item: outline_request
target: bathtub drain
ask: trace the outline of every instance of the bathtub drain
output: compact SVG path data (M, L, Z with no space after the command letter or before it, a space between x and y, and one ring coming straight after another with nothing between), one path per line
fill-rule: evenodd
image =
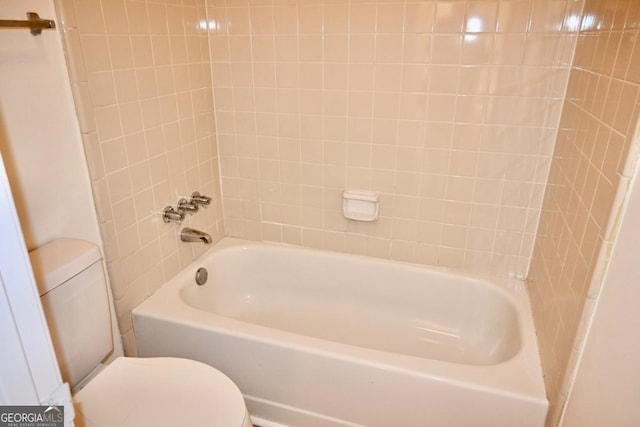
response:
M205 268L200 267L197 271L195 276L195 280L197 285L204 285L206 282L208 278L208 273L206 268Z

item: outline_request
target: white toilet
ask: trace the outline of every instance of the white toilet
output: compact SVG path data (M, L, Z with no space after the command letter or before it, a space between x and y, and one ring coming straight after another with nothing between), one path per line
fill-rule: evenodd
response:
M252 427L241 392L231 380L219 371L200 362L176 358L119 358L98 372L102 362L113 350L109 301L99 248L92 243L75 239L58 239L29 253L63 378L73 387L83 386L73 397L76 414L75 423L76 427L101 426L105 427L120 426L167 426Z

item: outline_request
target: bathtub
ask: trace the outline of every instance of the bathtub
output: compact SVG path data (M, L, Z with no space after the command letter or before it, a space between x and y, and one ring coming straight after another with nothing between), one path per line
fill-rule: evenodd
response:
M514 280L488 281L412 265L329 252L226 238L133 310L134 331L140 356L181 356L206 363L226 373L241 389L255 424L266 426L469 427L543 427L548 407L528 299L522 283ZM196 270L201 267L208 269L208 280L202 287L195 283Z

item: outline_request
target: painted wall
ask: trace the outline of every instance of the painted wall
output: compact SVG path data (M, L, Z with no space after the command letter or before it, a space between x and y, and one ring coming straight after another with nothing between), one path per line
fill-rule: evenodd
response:
M556 425L575 375L575 362L580 356L585 331L601 287L602 280L616 236L620 212L635 166L637 155L634 146L635 134L640 108L638 96L640 92L640 45L637 41L640 30L640 3L633 1L586 0L581 20L581 30L578 40L555 151L528 283L535 318L547 388L552 407L549 425Z
M217 240L224 235L214 123L210 65L204 0L182 2L122 0L60 0L57 4L62 21L73 90L90 173L120 329L127 354L134 355L136 350L129 312L133 308L206 249L204 245L181 243L178 237L179 228L186 225L208 232ZM212 205L186 220L182 226L162 223L159 211L167 205L176 203L180 196L188 196L195 190L213 197Z
M339 1L269 2L210 0L208 4L216 118L224 200L225 232L232 236L315 247L496 275L527 274L572 55L581 1L554 0L482 1ZM347 188L381 191L381 219L374 223L355 223L342 218L342 191Z
M61 39L57 31L48 31L37 37L32 36L28 30L2 30L0 34L0 140L0 148L4 158L28 249L33 249L61 236L80 238L91 241L101 246L101 242L85 159L64 59ZM25 19L25 11L38 11L42 17L56 18L53 2L33 0L19 2L0 0L0 8L5 19Z
M61 36L59 29L45 31L35 38L25 29L5 29L0 32L0 149L4 158L27 247L33 249L61 236L89 240L103 249L90 183L88 170L71 91ZM0 8L4 17L22 20L27 11L35 11L42 17L58 21L52 0L32 0L19 2L0 0ZM122 355L122 344L118 334L114 333L112 359ZM111 307L112 327L117 330L114 311ZM3 251L13 251L8 242L2 246ZM9 260L9 252L1 254Z

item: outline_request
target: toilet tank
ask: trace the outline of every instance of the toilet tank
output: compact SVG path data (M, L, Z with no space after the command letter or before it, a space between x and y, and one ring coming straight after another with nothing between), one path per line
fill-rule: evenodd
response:
M58 361L64 381L74 386L93 371L113 349L110 310L106 281L99 249L95 244L83 240L63 238L55 240L29 253L31 262Z

